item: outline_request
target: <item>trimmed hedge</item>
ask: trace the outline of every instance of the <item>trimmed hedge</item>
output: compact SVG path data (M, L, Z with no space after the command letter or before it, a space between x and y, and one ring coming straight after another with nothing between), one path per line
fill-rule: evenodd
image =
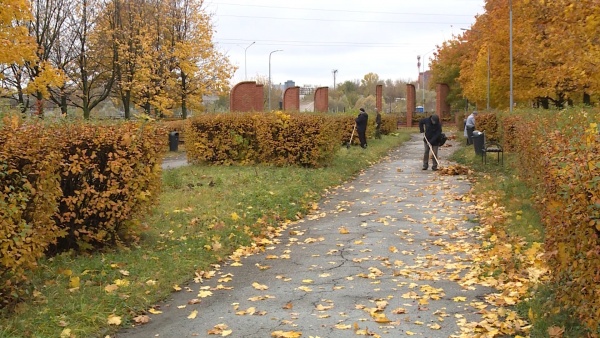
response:
M116 124L63 123L44 124L38 121L25 121L15 116L6 117L0 130L0 306L5 306L17 300L27 289L26 271L36 267L38 259L45 255L73 249L83 251L114 244L128 235L137 215L149 210L157 197L160 187L161 162L167 139L165 130L156 125L131 122Z
M195 163L207 163L219 165L242 164L240 165L260 163L280 166L293 165L308 167L319 167L326 166L340 146L348 142L353 130L355 116L344 115L273 112L275 113L231 113L215 115L202 115L189 120L186 124L185 132L188 141L186 147L188 161ZM397 129L397 115L382 115L382 134L389 134ZM373 137L375 130L375 116L370 116L367 137ZM353 143L359 142L355 132Z
M557 300L564 310L571 312L589 329L596 334L600 333L600 131L599 127L600 113L599 109L570 109L561 111L518 111L511 115L500 115L501 127L506 151L511 151L517 159L517 166L521 178L534 189L537 197L536 203L545 226L545 241L546 259L550 269Z

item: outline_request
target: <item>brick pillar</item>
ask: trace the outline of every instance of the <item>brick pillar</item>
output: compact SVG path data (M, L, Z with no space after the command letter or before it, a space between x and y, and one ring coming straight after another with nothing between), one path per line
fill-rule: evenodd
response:
M450 106L447 102L447 98L449 93L449 85L442 83L438 83L436 86L436 111L440 118L441 119L446 116L450 117Z
M254 90L254 102L253 111L262 112L264 111L264 85L262 84L256 84Z
M297 87L290 87L285 90L283 100L283 110L286 111L299 111L300 107L300 87L296 86Z
M328 112L328 87L320 87L315 90L314 99L314 111L317 112Z
M415 86L411 84L407 84L406 113L406 123L407 127L412 127L412 121L416 108L416 91Z
M235 112L247 112L257 110L255 106L256 86L257 88L256 82L252 81L245 81L237 84L232 88L230 98L230 111Z
M383 104L382 106L383 89L383 85L377 85L376 88L376 107L379 112L382 112Z

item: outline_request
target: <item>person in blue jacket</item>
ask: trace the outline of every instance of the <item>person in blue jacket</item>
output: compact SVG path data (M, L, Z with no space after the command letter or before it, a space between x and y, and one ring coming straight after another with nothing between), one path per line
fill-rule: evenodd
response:
M427 170L429 165L430 150L432 150L435 156L432 160L432 170L437 170L439 164L436 160L438 154L439 142L441 138L442 128L440 120L438 115L433 114L429 117L424 118L419 121L419 125L420 133L424 133L424 145L425 149L423 159L423 165L422 170Z
M359 138L360 142L360 146L364 149L367 148L367 142L366 135L368 119L368 115L365 110L364 108L360 108L359 114L357 118L355 120L356 124L356 128Z

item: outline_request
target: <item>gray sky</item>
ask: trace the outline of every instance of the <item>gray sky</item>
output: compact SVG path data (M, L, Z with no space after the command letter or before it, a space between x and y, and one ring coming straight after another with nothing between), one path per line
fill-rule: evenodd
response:
M476 14L483 14L484 0L301 0L297 1L255 0L205 0L205 9L213 15L213 22L216 32L214 38L218 49L228 55L232 63L239 67L232 80L232 85L246 79L251 80L258 76L269 78L269 55L271 62L271 80L275 85L292 79L298 85L316 85L333 87L334 81L333 70L337 69L335 83L339 84L347 80L362 79L369 71L378 74L381 79L404 80L416 80L418 76L417 54L429 60L438 44L462 33L461 28L468 28L474 23ZM284 51L270 53L280 49Z

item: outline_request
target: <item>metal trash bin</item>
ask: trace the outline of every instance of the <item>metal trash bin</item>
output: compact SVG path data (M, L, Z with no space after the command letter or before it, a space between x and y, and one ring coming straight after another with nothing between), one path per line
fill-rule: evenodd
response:
M169 150L173 152L174 152L178 151L179 137L179 132L173 131L169 133Z
M485 137L484 132L481 132L477 130L473 131L472 139L474 148L476 155L482 156L485 142Z

